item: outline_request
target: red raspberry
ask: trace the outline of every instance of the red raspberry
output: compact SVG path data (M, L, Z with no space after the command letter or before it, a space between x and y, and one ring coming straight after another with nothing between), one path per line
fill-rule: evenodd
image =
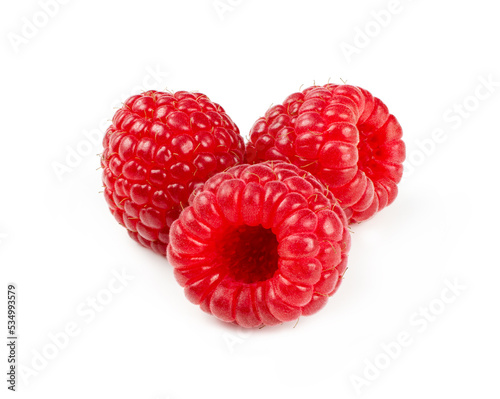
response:
M315 313L324 306L328 298L337 290L346 267L350 241L345 214L322 184L310 174L289 163L279 162L268 162L255 165L238 165L209 179L200 191L191 196L190 204L172 225L167 257L174 267L176 280L184 287L188 299L221 320L249 328L264 325L273 325Z
M359 222L367 219L394 201L397 195L397 184L401 179L403 170L402 163L405 158L405 146L402 140L402 129L395 117L389 113L387 107L378 99L362 88L346 85L328 84L324 86L314 86L289 96L282 105L277 105L270 108L264 117L258 119L252 128L246 156L248 162L253 163L269 160L284 160L290 162L315 175L330 189L341 204L351 222Z
M241 162L244 156L244 143L237 127L221 107L202 94L180 91L174 94L152 91L130 97L115 114L103 140L104 150L101 161L103 169L104 195L111 211L118 222L127 228L130 236L144 246L165 255L171 224L178 216L183 206L187 206L190 193L216 173Z

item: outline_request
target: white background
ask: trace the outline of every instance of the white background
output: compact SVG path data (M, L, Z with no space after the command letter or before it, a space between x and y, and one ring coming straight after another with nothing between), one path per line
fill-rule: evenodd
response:
M498 175L500 83L499 20L495 1L403 0L394 8L386 1L309 1L221 0L219 14L211 0L179 1L72 0L47 14L37 0L2 2L0 16L2 33L0 75L1 96L0 191L1 337L1 397L6 393L6 283L15 282L18 294L18 360L25 368L18 375L17 398L268 398L272 397L377 398L499 397L498 372L499 346ZM403 126L408 155L407 172L396 202L371 220L355 227L349 265L342 288L318 314L276 327L247 332L217 321L186 301L167 261L134 243L109 213L100 190L99 144L92 143L115 112L113 107L132 93L146 89L199 90L224 107L246 136L254 120L303 85L324 84L329 80L362 86L384 101ZM124 287L113 281L115 273L134 276ZM94 311L87 301L97 297L109 302ZM77 331L65 340L61 334L68 325ZM122 291L107 297L106 290L110 283ZM406 333L408 345L390 344ZM51 336L59 337L59 349L52 345ZM383 344L394 350L390 359ZM26 27L35 19L35 32ZM456 284L455 293L445 287Z

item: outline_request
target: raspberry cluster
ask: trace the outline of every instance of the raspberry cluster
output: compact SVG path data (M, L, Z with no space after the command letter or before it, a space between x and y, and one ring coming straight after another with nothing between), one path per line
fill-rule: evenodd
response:
M197 187L203 185L207 178L234 165L242 162L244 155L244 143L237 127L221 107L202 94L180 91L173 94L153 91L130 97L116 113L104 137L104 151L100 160L103 168L104 195L112 214L120 224L126 227L131 237L143 245L165 256L169 238L170 225L178 218L183 206L187 206L190 193Z
M221 107L202 94L180 91L174 94L152 91L130 97L116 113L104 139L104 150L101 160L103 169L104 195L112 214L137 242L166 257L174 268L174 275L190 301L221 320L249 328L277 324L317 312L338 289L346 269L350 242L348 223L366 220L395 200L405 154L401 126L383 103L364 89L352 86L328 84L324 86L314 86L289 96L281 105L274 106L254 124L246 149L237 127Z
M395 117L391 115L383 102L362 88L346 85L328 84L324 86L314 86L289 96L282 104L271 107L263 117L257 120L251 130L250 141L246 148L248 162L255 163L270 160L283 160L294 164L318 177L333 193L340 202L351 222L359 222L367 219L393 202L397 194L397 184L401 179L403 170L402 163L405 158L405 146L402 140L402 129Z

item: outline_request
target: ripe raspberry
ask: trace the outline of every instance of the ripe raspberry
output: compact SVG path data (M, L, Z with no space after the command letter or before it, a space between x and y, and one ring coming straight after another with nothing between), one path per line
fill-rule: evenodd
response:
M328 298L337 290L346 267L350 241L345 214L322 184L310 174L289 163L279 162L269 162L256 165L238 165L209 179L200 191L191 196L190 204L172 225L167 257L174 267L176 280L184 287L187 298L203 310L226 322L231 322L247 328L276 324L315 313L325 305Z
M202 94L180 91L174 94L152 91L130 97L115 114L103 140L104 150L101 161L103 169L104 195L111 211L118 222L127 228L130 236L144 246L165 255L171 223L178 217L183 206L187 206L190 193L214 174L242 162L244 155L244 143L237 127L221 107Z
M405 158L405 146L402 140L402 129L395 117L389 113L387 107L378 99L362 88L346 85L328 84L324 86L314 86L289 96L283 104L271 107L263 117L257 120L252 129L246 152L247 162L254 163L270 160L286 160L317 176L332 192L339 201L351 222L359 222L367 219L394 201L397 195L397 184L401 179L403 170L402 163Z

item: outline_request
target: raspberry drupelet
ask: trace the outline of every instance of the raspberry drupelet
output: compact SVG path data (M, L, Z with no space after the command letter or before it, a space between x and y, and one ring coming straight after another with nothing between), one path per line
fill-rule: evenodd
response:
M350 247L350 235L345 214L332 195L314 176L289 163L272 161L253 165L238 165L212 177L198 190L191 195L190 206L184 209L179 218L172 224L167 254L169 262L173 265L176 279L183 286L188 299L219 319L248 328L277 324L315 313L325 305L329 296L333 295L338 288L347 264L347 258Z

